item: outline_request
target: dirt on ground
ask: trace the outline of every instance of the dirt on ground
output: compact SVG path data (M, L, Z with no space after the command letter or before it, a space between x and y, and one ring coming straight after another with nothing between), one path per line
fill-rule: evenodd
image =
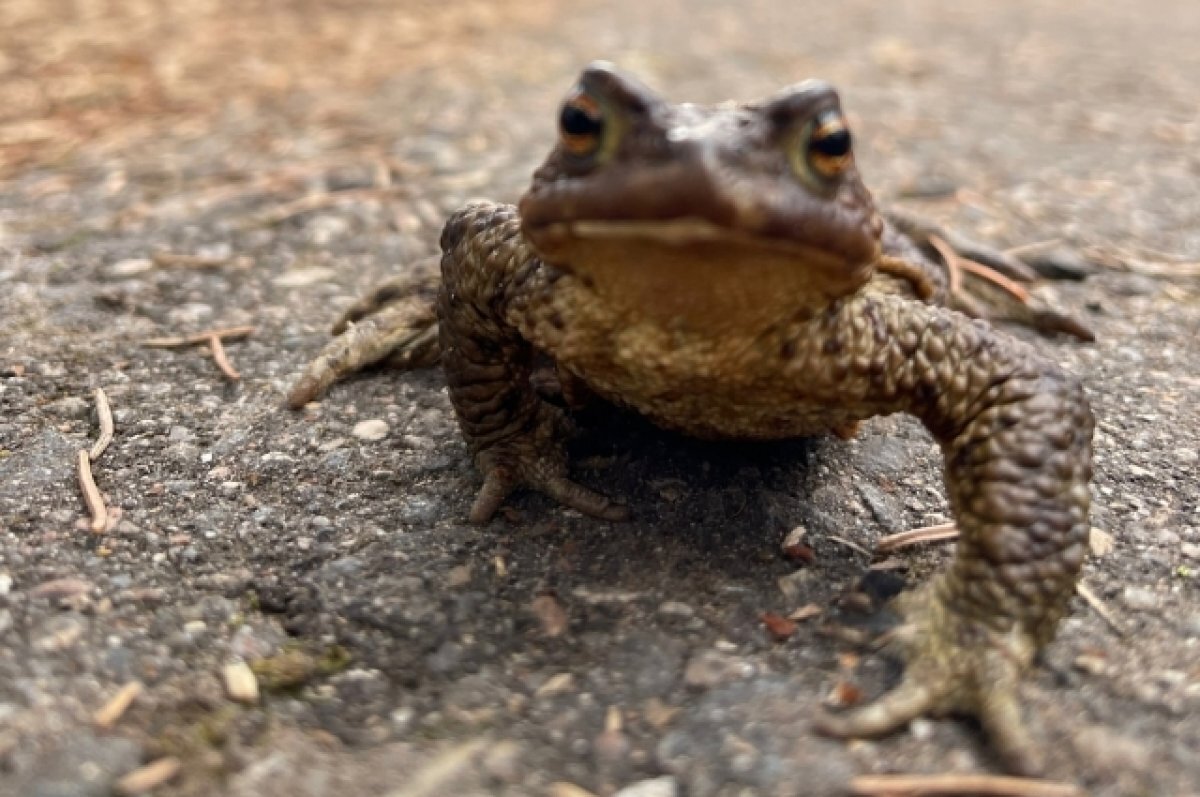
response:
M921 582L948 560L945 544L872 554L881 535L949 520L936 447L912 419L873 420L858 437L751 446L698 444L621 415L603 419L573 449L580 481L631 503L632 522L600 523L525 493L485 528L465 523L478 482L436 370L357 377L299 413L283 408L285 389L327 339L330 321L369 286L433 253L444 216L470 197L514 200L552 142L557 102L588 60L611 59L677 100L751 99L810 75L838 84L854 128L860 165L876 196L1001 247L1054 241L1096 265L1088 280L1040 286L1039 293L1082 314L1098 335L1093 344L1014 331L1083 379L1097 414L1092 550L1083 579L1094 600L1078 599L1023 689L1024 709L1053 776L1099 796L1200 794L1200 47L1200 6L1194 0L970 3L778 2L512 2L5 0L0 15L0 795L55 797L133 793L144 776L160 795L594 795L711 797L844 794L857 774L999 772L979 728L959 719L918 719L902 734L848 744L815 736L810 718L823 703L877 694L897 678L896 664L854 648L829 619L873 561L897 584ZM116 417L113 443L91 466L108 509L96 534L76 480L78 455L98 438L94 389L104 389ZM237 379L219 369L210 341L161 349L146 342L241 326L253 331L222 346ZM799 611L794 631L782 641L761 618ZM786 557L780 545L798 527L808 551Z

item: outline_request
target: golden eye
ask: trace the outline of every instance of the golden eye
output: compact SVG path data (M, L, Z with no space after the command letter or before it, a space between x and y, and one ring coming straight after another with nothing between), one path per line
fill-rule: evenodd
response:
M816 174L827 180L832 180L847 170L853 161L851 134L841 114L836 110L820 113L812 123L811 130L805 141L806 150L805 154L806 162Z
M563 104L559 119L560 142L565 150L572 155L583 157L591 156L598 151L603 140L606 124L604 112L597 100L582 90L576 90Z

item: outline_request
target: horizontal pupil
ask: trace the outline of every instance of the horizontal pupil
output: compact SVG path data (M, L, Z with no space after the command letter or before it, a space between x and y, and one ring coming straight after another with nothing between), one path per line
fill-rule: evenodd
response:
M830 157L843 157L849 154L851 150L851 135L847 129L843 128L811 140L810 149L819 154Z
M589 114L580 108L572 105L568 105L563 108L560 118L560 127L565 134L578 137L599 135L603 129L603 120Z

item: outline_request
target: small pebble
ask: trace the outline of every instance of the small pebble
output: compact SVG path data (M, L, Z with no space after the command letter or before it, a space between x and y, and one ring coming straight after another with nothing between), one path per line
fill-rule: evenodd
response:
M1129 586L1122 591L1122 600L1126 607L1135 611L1151 611L1160 607L1160 597L1155 591L1142 587Z
M1200 638L1200 612L1194 612L1186 616L1181 624L1181 630L1187 637Z
M9 594L13 584L13 578L8 572L0 572L0 596Z
M493 744L486 754L483 760L483 768L490 776L504 782L515 783L521 780L521 769L520 765L521 749L517 743L507 740L502 740Z
M685 619L692 617L695 613L692 607L685 603L677 601L665 601L657 608L657 613L663 616Z
M924 718L919 718L912 720L909 724L909 730L915 740L926 742L933 738L935 730L935 726L933 722Z
M366 441L378 441L383 439L389 434L389 428L387 423L381 419L368 419L356 423L352 430L352 435L357 438Z
M1105 531L1095 527L1091 527L1089 534L1089 547L1093 556L1100 557L1105 556L1113 550L1115 543L1113 536Z
M148 258L130 258L117 261L108 268L107 273L110 277L117 278L124 278L136 276L148 272L154 268L154 262Z
M744 659L714 650L698 652L687 664L684 673L684 681L689 687L706 688L755 676L757 669L754 664Z
M464 586L470 583L472 574L470 565L457 565L450 570L447 574L445 583L448 588L456 588Z
M76 396L68 396L48 404L46 409L61 418L76 419L87 418L92 409L92 403L84 398Z
M402 706L393 710L389 717L393 731L396 735L401 736L408 732L412 727L417 717L416 710L409 706Z
M1076 657L1073 664L1076 669L1082 672L1095 676L1102 675L1106 672L1108 665L1105 658L1094 654L1084 653Z
M672 776L664 776L634 783L621 789L613 797L676 797L678 790L676 779Z
M573 689L575 685L574 676L570 673L559 673L552 676L543 683L535 692L535 697L542 698L546 698L563 694Z
M223 679L227 694L232 700L247 704L256 704L259 699L259 690L256 676L247 664L241 661L228 663L223 669Z

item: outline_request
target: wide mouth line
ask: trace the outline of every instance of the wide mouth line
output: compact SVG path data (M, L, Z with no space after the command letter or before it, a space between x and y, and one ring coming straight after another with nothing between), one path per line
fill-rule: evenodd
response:
M778 251L807 256L819 254L831 259L842 259L834 253L799 241L729 228L700 217L682 217L673 219L653 220L566 220L538 224L533 231L554 238L571 238L581 241L619 241L623 240L656 243L673 246L713 243L725 243L753 249Z

